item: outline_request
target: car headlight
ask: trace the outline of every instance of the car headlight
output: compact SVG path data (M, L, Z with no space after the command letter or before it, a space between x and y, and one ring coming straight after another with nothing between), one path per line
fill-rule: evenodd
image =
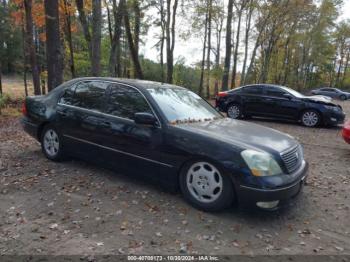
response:
M335 106L333 106L325 105L325 108L329 110L336 111L340 110L339 109L339 107Z
M255 176L269 176L278 175L282 173L282 171L279 165L275 160L270 154L257 151L253 150L245 150L241 152L241 155L250 169L252 174Z

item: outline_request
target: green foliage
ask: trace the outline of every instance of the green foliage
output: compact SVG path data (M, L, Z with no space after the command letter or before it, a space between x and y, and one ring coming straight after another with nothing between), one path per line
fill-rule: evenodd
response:
M13 73L17 69L18 71L21 70L20 63L21 65L23 47L22 46L22 38L21 29L17 27L12 25L12 22L10 16L11 7L7 4L0 3L0 62L2 65L2 69L4 73Z
M2 111L2 110L6 105L8 102L10 98L7 94L0 94L0 116Z

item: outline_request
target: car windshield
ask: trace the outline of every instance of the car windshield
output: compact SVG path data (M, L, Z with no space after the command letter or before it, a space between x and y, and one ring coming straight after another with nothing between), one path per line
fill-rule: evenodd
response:
M306 97L302 94L298 92L297 91L287 87L283 86L279 87L290 93L294 96L298 98L303 98Z
M164 87L158 87L154 88L149 88L147 89L161 109L168 121L173 124L180 123L190 122L205 121L213 120L218 118L222 118L221 114L219 113L210 105L198 95L186 89L178 87L178 88L170 87L172 88Z

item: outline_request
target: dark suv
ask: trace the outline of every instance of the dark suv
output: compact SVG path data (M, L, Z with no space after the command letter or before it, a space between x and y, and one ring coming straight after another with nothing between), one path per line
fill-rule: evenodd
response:
M310 127L314 127L320 125L336 125L344 122L345 115L341 107L320 96L305 96L294 90L287 87L267 84L256 84L254 85L249 85L225 92L220 92L216 97L216 106L220 111L225 112L231 118L254 117L259 117L298 121L304 125Z

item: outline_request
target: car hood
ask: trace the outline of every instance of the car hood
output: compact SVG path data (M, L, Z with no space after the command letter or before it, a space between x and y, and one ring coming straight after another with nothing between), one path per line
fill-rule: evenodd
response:
M301 99L304 101L309 102L313 102L315 103L328 105L333 106L338 106L337 104L333 103L331 98L326 96L319 95L315 95L313 96L305 96Z
M312 100L311 101L319 102L330 103L332 100L332 98L327 96L319 95L315 95L313 96L306 96L302 99Z
M279 153L288 149L294 146L298 143L293 137L289 135L270 128L264 127L263 126L239 120L235 120L228 118L223 118L217 120L176 125L176 127L198 134L208 136L233 145L242 149L252 149L269 152L270 153Z

